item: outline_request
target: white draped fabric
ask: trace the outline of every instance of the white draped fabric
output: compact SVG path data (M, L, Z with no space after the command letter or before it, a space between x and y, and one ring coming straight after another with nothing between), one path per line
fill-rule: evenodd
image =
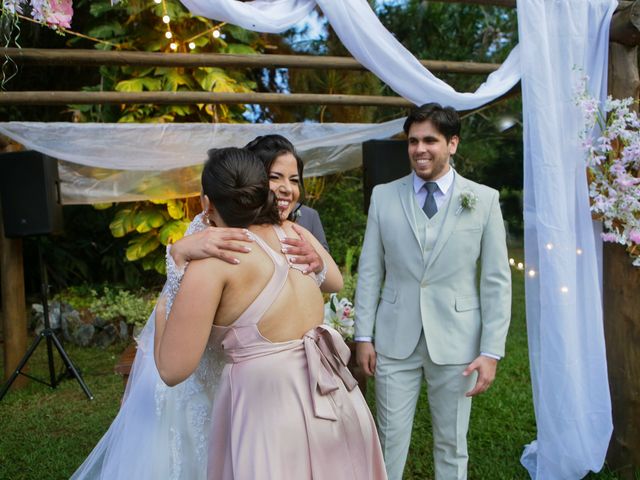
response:
M497 71L488 76L487 80L473 93L460 93L428 71L382 24L366 0L261 0L246 2L234 0L180 0L192 13L206 17L235 24L247 29L265 32L279 33L301 21L315 6L319 6L343 44L357 60L386 83L397 93L415 104L421 104L433 101L452 106L460 111L476 108L509 91L520 80L519 49L515 48Z
M578 141L583 115L573 100L573 89L581 73L574 70L575 65L590 77L588 88L593 95L602 99L606 94L609 24L616 4L616 0L518 0L518 14L521 52L525 161L524 205L526 270L526 297L530 360L538 439L526 447L521 460L533 479L577 479L602 467L612 431L611 410L607 373L597 255L588 199L585 157Z
M208 149L230 146L243 146L258 135L278 133L291 139L305 162L305 176L322 176L358 167L362 162L362 142L372 139L388 138L401 132L404 118L380 124L318 124L308 123L286 124L99 124L18 122L0 123L0 132L27 147L58 159L63 204L81 204L175 198L197 195L200 191L200 172Z

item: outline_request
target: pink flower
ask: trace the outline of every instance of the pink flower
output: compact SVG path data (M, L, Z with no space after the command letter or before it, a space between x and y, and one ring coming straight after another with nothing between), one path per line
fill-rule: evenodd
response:
M636 244L640 244L640 230L636 229L633 229L629 234L629 240L634 243Z
M606 242L614 242L614 243L618 241L616 234L612 233L602 233L601 236L602 240Z
M72 0L49 0L49 10L44 21L51 26L58 26L68 28L71 26L71 20L73 15Z

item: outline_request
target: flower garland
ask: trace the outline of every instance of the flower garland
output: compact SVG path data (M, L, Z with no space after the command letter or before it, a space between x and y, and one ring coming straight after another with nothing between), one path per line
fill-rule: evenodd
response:
M586 88L586 78L583 78L576 89L576 104L582 109L584 120L584 128L579 137L587 154L587 164L592 216L603 223L606 231L602 235L603 241L618 243L625 246L633 261L633 266L640 267L640 186L640 121L636 112L629 108L636 102L633 98L618 100L609 96L603 106L589 94ZM599 136L593 133L597 126L600 132Z
M70 28L73 11L72 0L2 0L2 10L12 15L21 14L19 15L29 14L33 19L54 29L59 27Z

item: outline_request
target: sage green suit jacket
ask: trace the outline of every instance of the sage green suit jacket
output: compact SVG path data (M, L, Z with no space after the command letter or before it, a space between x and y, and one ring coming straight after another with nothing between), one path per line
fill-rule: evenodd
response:
M406 359L414 350L423 330L432 362L442 365L469 363L482 352L503 356L511 309L511 277L507 254L505 232L497 191L463 178L456 171L448 208L433 250L425 262L415 222L416 206L412 175L375 187L372 194L366 231L358 268L355 335L374 337L376 352L395 359ZM472 208L461 208L461 196L472 194L478 199Z

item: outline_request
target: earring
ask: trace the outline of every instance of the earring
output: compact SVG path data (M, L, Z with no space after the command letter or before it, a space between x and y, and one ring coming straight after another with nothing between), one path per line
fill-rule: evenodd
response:
M211 222L208 216L206 211L204 209L202 213L203 222L205 225L210 226L211 226Z

